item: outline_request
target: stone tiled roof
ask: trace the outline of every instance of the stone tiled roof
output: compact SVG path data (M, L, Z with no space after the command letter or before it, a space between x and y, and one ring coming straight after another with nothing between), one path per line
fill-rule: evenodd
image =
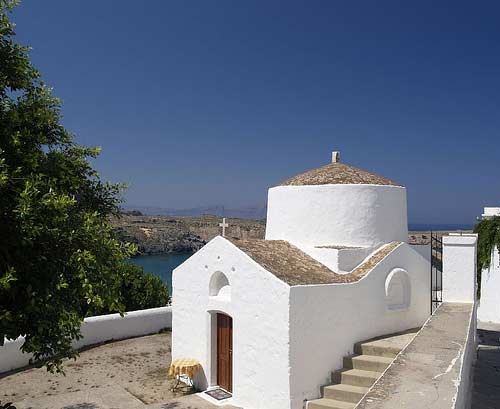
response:
M367 260L350 273L346 274L338 274L319 262L288 242L283 240L262 240L256 239L248 240L230 239L229 241L245 253L256 262L273 274L279 279L291 286L304 285L342 283L348 283L358 281L365 275L393 250L402 243L400 242L393 242L383 247L375 253Z
M279 184L279 186L293 186L314 185L337 184L373 184L378 185L401 186L401 185L388 179L368 172L339 162L335 162L319 168L308 171L290 178Z
M399 246L403 242L394 241L383 247L373 254L370 258L366 260L354 269L349 275L351 275L360 279L370 271L381 261L390 253Z

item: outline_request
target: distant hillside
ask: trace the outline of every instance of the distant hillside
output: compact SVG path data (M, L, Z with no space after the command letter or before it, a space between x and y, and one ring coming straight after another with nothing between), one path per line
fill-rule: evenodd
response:
M178 252L195 252L214 237L221 234L221 229L218 225L221 221L221 217L210 215L195 217L180 217L158 216L123 214L120 218L114 219L113 223L116 227L119 237L124 241L131 242L137 244L140 254L158 254ZM229 226L226 230L226 236L234 238L264 238L265 221L231 218L226 218Z
M185 209L177 209L148 206L143 206L125 205L123 210L130 211L136 210L145 215L156 215L177 217L178 216L191 216L193 217L205 215L213 215L223 217L260 220L266 218L267 206L259 206L239 208L228 208L220 205L212 206L197 207Z

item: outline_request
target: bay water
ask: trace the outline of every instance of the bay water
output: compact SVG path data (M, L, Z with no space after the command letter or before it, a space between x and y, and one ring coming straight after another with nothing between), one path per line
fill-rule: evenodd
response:
M172 271L179 265L192 255L191 253L170 253L172 254L150 255L144 255L132 257L127 261L143 268L145 272L152 273L159 276L168 287L170 296L172 293Z

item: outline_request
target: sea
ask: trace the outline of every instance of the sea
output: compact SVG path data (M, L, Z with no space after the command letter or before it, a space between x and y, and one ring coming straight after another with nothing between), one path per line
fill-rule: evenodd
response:
M127 261L143 268L145 272L152 273L158 275L167 286L168 286L169 294L172 294L172 271L186 260L193 254L190 253L169 253L171 254L155 255L144 255L132 257Z
M128 260L131 263L143 267L144 271L158 275L167 286L169 290L169 294L172 294L172 271L179 265L189 258L193 254L189 253L170 253L172 254L154 255L148 255L136 256ZM473 225L465 224L409 224L409 231L438 231L469 230L473 230Z
M473 224L420 224L416 223L414 224L410 223L408 227L409 231L456 231L473 230L474 226Z

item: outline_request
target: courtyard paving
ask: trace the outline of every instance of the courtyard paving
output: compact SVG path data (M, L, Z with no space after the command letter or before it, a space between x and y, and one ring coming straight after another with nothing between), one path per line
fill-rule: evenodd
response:
M173 381L166 376L171 360L171 332L109 343L82 351L78 360L66 362L65 375L48 373L44 368L31 368L0 377L0 402L14 402L17 409L193 409L211 409L217 407L194 395L183 392L171 392Z

